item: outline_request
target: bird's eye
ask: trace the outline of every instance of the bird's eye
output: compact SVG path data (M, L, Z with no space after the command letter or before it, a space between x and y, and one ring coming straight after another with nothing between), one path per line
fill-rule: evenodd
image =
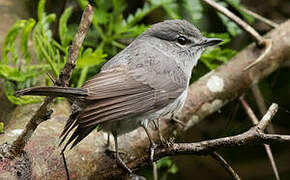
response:
M182 36L178 36L177 39L178 44L183 45L187 44L188 40L186 37Z

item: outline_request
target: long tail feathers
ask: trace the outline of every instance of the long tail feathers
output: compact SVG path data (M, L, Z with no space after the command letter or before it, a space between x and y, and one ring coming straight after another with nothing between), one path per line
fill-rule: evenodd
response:
M84 97L88 96L88 92L86 89L78 88L60 87L31 87L33 88L29 88L18 91L14 93L15 96L32 95L43 96L47 96L64 97Z

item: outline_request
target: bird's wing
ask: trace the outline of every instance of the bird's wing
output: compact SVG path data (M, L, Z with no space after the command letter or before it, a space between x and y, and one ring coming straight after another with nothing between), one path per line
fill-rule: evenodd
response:
M173 83L175 82L168 79L169 76L162 81L158 85L157 81L152 80L151 78L161 78L159 77L151 77L152 74L145 73L140 69L129 70L124 68L114 68L116 69L101 72L90 79L81 87L88 90L88 96L86 97L87 105L85 109L81 112L75 121L70 123L75 125L70 125L65 128L62 135L66 134L64 137L75 127L77 128L68 141L68 144L74 140L74 142L71 148L74 146L90 133L97 125L103 122L121 120L130 118L141 115L144 113L152 113L157 111L174 101L178 97L179 97L185 88L183 84Z

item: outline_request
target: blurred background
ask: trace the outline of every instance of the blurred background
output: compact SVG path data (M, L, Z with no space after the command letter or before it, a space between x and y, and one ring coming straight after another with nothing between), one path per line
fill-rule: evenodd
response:
M137 36L148 28L154 23L168 19L186 19L198 27L207 37L218 37L224 39L224 43L219 47L207 50L203 55L193 73L192 82L227 61L252 41L250 36L227 18L199 0L96 0L96 7L93 23L84 44L71 83L72 87L80 87L85 80L96 73L105 62L125 47ZM25 97L17 98L12 95L16 90L41 84L51 85L50 80L46 77L45 72L50 71L55 78L62 68L67 57L68 49L78 25L83 9L87 2L83 0L21 0L0 0L0 49L2 53L0 57L0 80L5 82L5 87L1 87L5 95L5 100L1 96L0 107L8 108L12 106L40 102L42 98L29 99ZM177 138L176 142L192 142L239 134L249 129L253 125L237 99L230 103ZM175 157L166 157L158 162L160 179L232 179L214 159L209 156L177 156ZM290 134L290 62L259 83L260 89L267 107L273 102L279 103L279 111L272 121L275 133L282 134ZM251 10L276 23L282 23L290 18L290 0L219 0L218 2L252 25L259 33L264 34L270 31L271 27L245 13L244 8ZM275 177L263 146L249 146L236 148L222 149L217 151L227 160L243 179L263 180L268 179L275 179ZM271 146L281 179L290 179L290 145L275 144ZM245 93L245 98L258 117L262 118L251 90ZM147 167L136 173L152 179L152 167ZM0 125L0 132L5 130L5 120ZM0 114L1 119L6 115Z

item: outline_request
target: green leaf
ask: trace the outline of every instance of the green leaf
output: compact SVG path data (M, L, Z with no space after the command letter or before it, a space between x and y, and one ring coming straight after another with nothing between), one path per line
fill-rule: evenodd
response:
M83 67L85 68L82 68L81 72L77 86L77 87L81 87L86 79L88 71L88 67Z
M201 56L200 60L211 70L215 69L216 68L222 63L226 62L230 59L235 55L236 55L236 51L235 51L231 49L222 49L219 47L215 47L217 48L210 48L205 51Z
M178 5L176 1L174 0L165 0L162 2L162 6L165 11L171 19L180 19L181 17L178 13Z
M44 0L40 0L38 4L38 20L41 21L42 20L45 13L45 5L46 1Z
M78 0L79 4L82 9L86 8L85 7L88 3L88 1L86 0Z
M0 134L3 134L4 132L4 123L2 122L0 122Z
M113 10L114 14L121 14L126 8L126 4L124 0L112 0L113 5L113 9L115 10Z
M170 173L172 174L176 174L178 171L179 170L176 164L173 164L169 170Z
M43 101L44 97L36 96L26 96L16 97L13 95L15 86L10 82L8 80L5 84L6 86L6 90L5 92L6 96L10 102L11 102L17 105L22 105L34 103L41 103L39 102Z
M238 25L234 22L232 21L228 18L222 14L221 13L217 13L219 18L220 18L223 23L225 26L227 30L230 34L230 35L235 36L241 33L242 31ZM217 2L221 5L225 7L227 7L227 4L223 2Z
M176 164L174 164L174 163L170 157L165 157L161 159L157 162L157 167L158 169L165 168L170 168L169 171L172 174L176 174L178 172L178 168Z
M190 15L190 16L193 21L194 22L198 22L203 16L203 8L201 3L200 0L183 0L183 8L187 10Z
M222 21L224 25L225 25L227 30L232 36L236 36L240 34L241 34L242 31L238 25L222 14L220 13L218 13L218 15Z
M103 9L95 9L94 14L94 18L95 22L97 22L99 24L105 24L109 22L109 17L110 19L111 14L107 12Z
M16 45L16 39L20 30L22 30L25 26L27 21L25 20L20 20L16 22L8 32L5 38L2 49L3 62L4 64L8 64L9 60L9 56L8 56L10 53L10 56L15 64L18 60L18 53Z
M241 4L240 0L226 0L226 2L235 8L243 17L244 18L250 23L253 23L255 19L250 15L244 12L241 8L245 8L245 6Z
M82 68L94 66L104 62L105 61L104 58L108 55L104 54L103 54L102 50L96 50L93 52L94 51L90 48L87 48L78 59L77 62L76 68Z
M29 62L30 60L30 54L28 48L28 43L29 39L28 39L33 27L34 27L35 23L36 23L34 19L30 18L27 22L25 28L23 30L21 38L21 51L23 55L24 59L25 57L26 62Z
M24 82L28 79L37 75L38 72L36 71L26 71L24 67L22 71L18 71L18 69L16 68L11 67L7 65L0 65L0 77L1 77L7 80L18 82Z
M138 8L134 14L130 14L127 19L126 22L128 26L132 26L139 22L147 15L154 10L160 6L156 5L150 5L146 2L145 2L142 8Z
M59 29L59 34L61 42L62 45L64 46L68 46L73 37L67 35L69 35L68 33L67 22L72 13L72 9L71 7L66 9L65 10L61 17L60 16Z

